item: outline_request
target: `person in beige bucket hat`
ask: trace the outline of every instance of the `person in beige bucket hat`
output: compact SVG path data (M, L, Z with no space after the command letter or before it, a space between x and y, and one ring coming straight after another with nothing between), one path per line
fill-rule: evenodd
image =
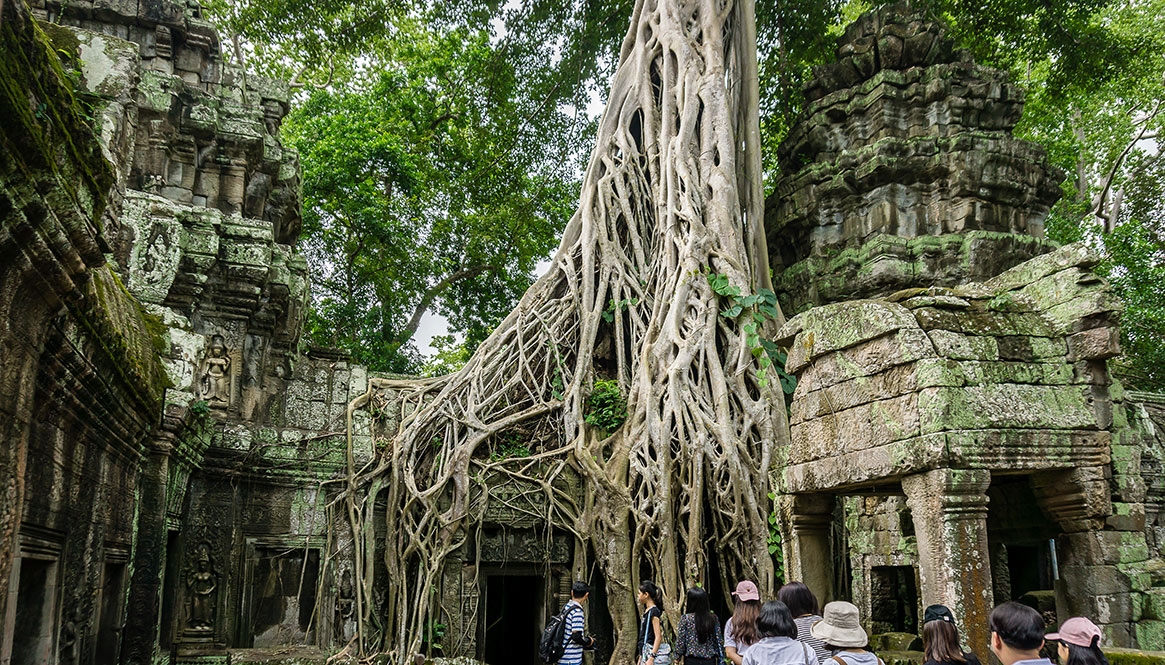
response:
M883 665L881 659L866 649L868 642L868 635L861 625L858 608L853 604L842 601L835 601L827 604L823 611L823 620L813 625L810 632L815 637L823 641L828 649L834 652L832 658L821 662L825 665L833 665L830 660L834 661L837 665Z

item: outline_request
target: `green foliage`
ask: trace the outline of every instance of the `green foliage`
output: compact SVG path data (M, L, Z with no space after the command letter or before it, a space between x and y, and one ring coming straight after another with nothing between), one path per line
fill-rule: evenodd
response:
M772 507L768 520L769 533L767 539L767 546L769 554L774 558L774 566L778 580L785 580L785 564L783 556L782 537L780 526L779 516L775 493L769 492L768 497Z
M495 444L491 445L490 460L494 462L506 459L529 457L532 453L531 449L523 439L521 435L515 432L509 432L501 434L497 437L498 441Z
M190 412L199 417L204 417L209 414L209 406L207 401L203 400L199 400L190 403L189 408Z
M609 302L608 306L602 314L603 319L609 323L613 322L617 313L629 306L633 306L639 304L639 299L635 297L618 300L612 298Z
M1162 277L1165 270L1165 208L1162 204L1165 180L1161 158L1165 123L1165 0L1142 0L1126 3L1094 2L1081 40L1105 38L1117 46L1077 52L1075 68L1037 57L1010 67L1029 92L1018 134L1044 145L1052 162L1065 171L1064 196L1053 208L1046 222L1046 235L1062 243L1084 241L1104 258L1098 269L1127 306L1120 322L1124 355L1110 364L1114 372L1127 386L1148 390L1165 389L1165 352L1155 340L1165 338Z
M574 204L576 175L528 137L516 137L512 128L530 100L520 99L519 72L498 55L487 34L434 30L413 20L400 21L392 41L377 57L384 69L365 83L314 91L284 122L285 138L299 151L303 166L304 217L303 242L313 270L313 306L307 331L314 343L350 349L357 361L377 370L416 372L422 368L411 338L424 313L434 309L449 320L451 331L465 335L467 351L474 349L530 285L537 262L551 252Z
M451 335L439 335L432 338L430 344L435 350L433 355L425 361L422 367L422 374L427 377L443 376L460 370L471 357L471 353L465 342L459 342Z
M726 306L720 313L723 317L740 321L742 330L746 336L746 342L759 367L757 371L758 383L762 389L767 387L769 380L769 371L773 369L788 401L796 387L796 378L784 371L788 355L773 342L761 338L758 328L768 321L776 319L779 314L776 294L768 289L760 289L756 295L742 295L740 288L730 284L727 275L707 272L706 276L713 291L726 302Z
M429 651L443 652L443 638L445 637L447 626L436 619L430 619L426 627L424 643Z
M593 388L587 399L584 419L586 423L609 433L618 429L626 419L628 415L626 400L616 380L595 380Z

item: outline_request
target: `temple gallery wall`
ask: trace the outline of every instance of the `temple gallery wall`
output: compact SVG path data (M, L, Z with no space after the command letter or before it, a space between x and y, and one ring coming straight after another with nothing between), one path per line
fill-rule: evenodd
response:
M278 139L291 94L286 84L247 74L223 60L220 39L195 2L34 1L3 3L0 168L0 664L242 663L267 649L327 653L350 641L356 629L352 543L343 514L329 508L349 466L377 459L377 442L404 417L343 353L302 343L309 269L296 247L300 218L298 156ZM801 120L780 148L784 168L766 205L770 256L781 302L790 319L778 335L798 384L790 406L792 444L781 449L772 470L789 578L803 579L825 599L853 599L876 632L917 632L921 606L942 600L965 618L969 643L982 644L985 614L994 603L1014 598L1057 618L1084 613L1101 625L1109 645L1165 650L1165 440L1165 396L1125 391L1110 375L1121 307L1092 269L1098 259L1082 246L1059 247L1043 238L1042 224L1060 182L1039 147L1013 137L1024 93L1001 72L976 64L952 47L943 27L901 6L863 15L839 39L836 61L814 72ZM514 645L530 644L590 555L517 479L486 479L491 493L483 527L446 561L439 584L440 653L499 663L525 658ZM610 629L600 609L589 620L596 633ZM382 410L348 408L360 396ZM579 478L566 475L567 490L579 493ZM372 589L375 609L388 601Z

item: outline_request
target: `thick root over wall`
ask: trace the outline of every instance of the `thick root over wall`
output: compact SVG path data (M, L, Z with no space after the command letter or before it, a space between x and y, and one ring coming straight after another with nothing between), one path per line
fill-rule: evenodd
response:
M714 557L725 588L744 576L771 590L775 573L767 547L771 507L767 474L773 450L788 436L783 398L762 376L742 318L728 318L706 275L723 274L746 295L770 286L764 231L758 128L755 27L751 0L638 0L581 192L580 207L568 225L551 270L536 283L461 371L438 380L373 382L369 395L353 403L349 413L389 394L402 401L403 423L381 456L370 467L352 471L337 507L345 513L354 535L359 635L351 647L364 655L381 651L400 664L422 650L427 624L439 614L434 593L447 556L463 548L482 521L486 478L521 478L544 495L542 519L574 534L578 551L594 559L576 566L581 577L594 566L602 572L616 635L612 662L632 662L636 639L635 588L644 573L661 583L674 612L687 586L708 583L708 557ZM595 379L616 379L627 400L627 420L611 434L583 422ZM487 452L508 436L534 442L526 456L499 458ZM377 548L371 527L375 511L384 511L387 542ZM582 477L583 497L571 496L558 481L565 472ZM388 589L382 602L372 603L375 588ZM766 326L781 324L779 312Z

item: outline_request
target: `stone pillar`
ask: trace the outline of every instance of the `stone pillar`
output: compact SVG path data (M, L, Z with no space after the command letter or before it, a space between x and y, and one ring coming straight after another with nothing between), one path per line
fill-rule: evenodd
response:
M120 662L132 665L148 665L155 660L155 648L158 642L161 601L160 593L166 553L166 529L167 491L171 454L177 442L177 433L181 426L180 414L172 406L163 418L163 424L149 445L141 479L136 542Z
M818 598L822 606L833 599L833 559L830 539L832 527L834 496L829 494L806 494L802 495L786 495L781 497L782 511L790 528L786 554L786 581L803 581Z
M950 608L960 626L965 647L980 653L986 653L989 636L987 620L993 605L992 581L986 523L990 472L986 470L939 469L902 478L902 487L912 514L918 542L922 605L941 603Z

